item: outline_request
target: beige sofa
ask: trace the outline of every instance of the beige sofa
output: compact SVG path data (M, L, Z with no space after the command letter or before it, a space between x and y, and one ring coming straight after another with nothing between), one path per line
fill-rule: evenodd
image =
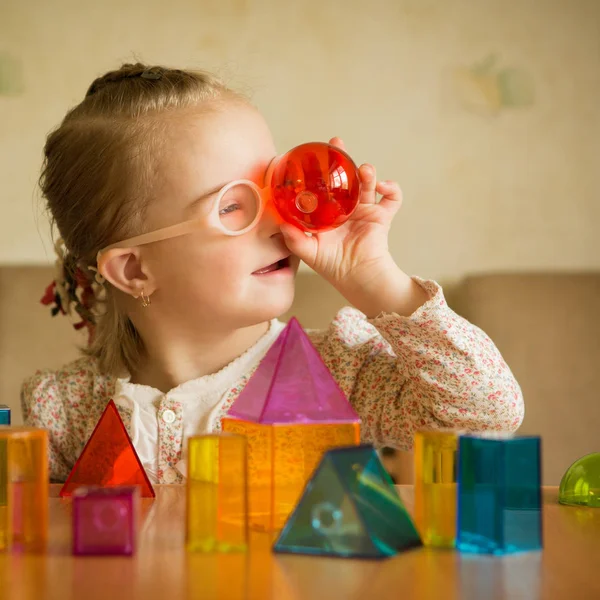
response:
M526 416L520 432L543 435L543 475L545 484L557 484L564 471L572 461L587 453L600 450L600 407L597 374L600 364L600 274L535 273L531 274L494 274L468 277L458 285L445 289L450 306L486 331L497 344L522 386L526 403ZM14 423L20 423L19 390L22 379L39 368L56 367L77 356L76 345L85 341L64 318L50 318L48 308L40 305L39 300L52 277L52 269L45 267L0 267L0 402L12 407ZM311 274L301 273L298 277L297 295L293 308L285 318L294 314L305 328L324 327L344 303L343 298L321 279ZM385 458L388 467L399 482L411 481L411 456L402 452Z

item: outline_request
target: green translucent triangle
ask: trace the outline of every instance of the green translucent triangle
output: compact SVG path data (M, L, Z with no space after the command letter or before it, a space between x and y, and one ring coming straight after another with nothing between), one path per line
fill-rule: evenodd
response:
M412 521L372 446L361 446L335 449L326 453L281 533L274 547L276 552L362 558L381 558L394 555L401 550L420 545L421 541Z

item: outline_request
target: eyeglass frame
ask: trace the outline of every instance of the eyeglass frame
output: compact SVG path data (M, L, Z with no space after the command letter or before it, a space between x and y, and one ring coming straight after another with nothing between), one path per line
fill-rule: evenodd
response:
M269 195L269 186L262 188L252 181L245 179L238 179L225 184L215 195L211 207L206 215L135 236L109 245L99 251L96 257L97 273L103 277L104 266L108 258L107 253L112 249L140 246L181 236L196 232L205 230L207 225L210 229L215 229L228 236L235 237L245 234L255 227L263 215ZM258 201L258 208L256 216L249 225L237 231L228 229L224 226L219 218L219 207L221 199L230 189L239 185L244 185L252 189ZM270 181L271 165L267 172L266 182Z

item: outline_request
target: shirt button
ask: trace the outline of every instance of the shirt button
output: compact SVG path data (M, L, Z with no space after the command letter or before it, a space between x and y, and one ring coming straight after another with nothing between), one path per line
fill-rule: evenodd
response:
M162 418L164 422L168 424L172 424L175 420L175 414L172 410L168 409L170 410L165 410L162 415Z
M169 484L173 483L177 478L177 474L176 474L175 470L169 467L165 471L163 475L163 478L166 483Z

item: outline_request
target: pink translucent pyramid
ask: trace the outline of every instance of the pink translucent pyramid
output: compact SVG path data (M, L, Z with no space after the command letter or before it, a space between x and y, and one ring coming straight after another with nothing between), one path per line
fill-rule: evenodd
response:
M261 363L228 413L228 417L264 424L325 424L354 423L359 421L358 416L339 387L296 318L292 318L265 356Z

